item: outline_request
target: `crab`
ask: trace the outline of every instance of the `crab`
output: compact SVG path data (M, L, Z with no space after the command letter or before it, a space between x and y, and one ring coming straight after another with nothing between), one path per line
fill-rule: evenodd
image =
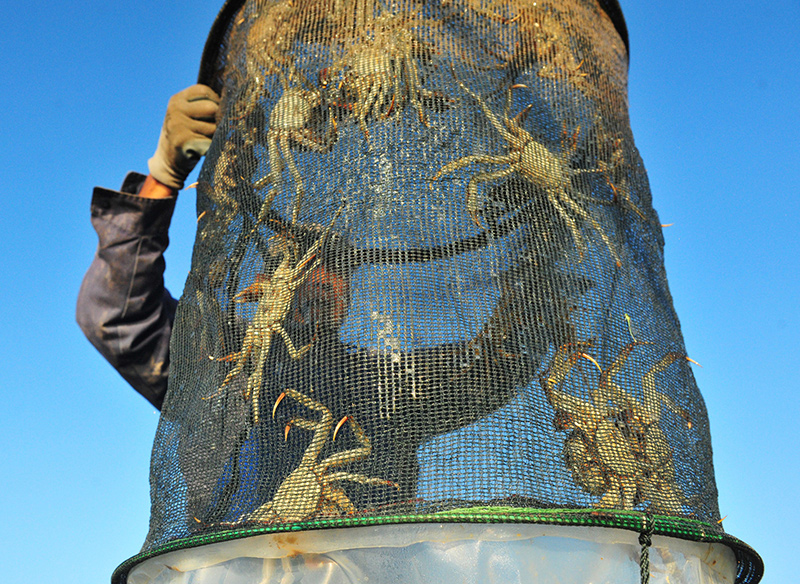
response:
M493 24L499 22L503 27L513 26L517 29L515 33L506 32L506 36L516 39L512 48L495 54L507 63L511 70L521 70L534 61L539 63L538 76L559 81L566 79L570 81L579 80L587 76L580 70L583 62L578 63L570 45L571 37L564 28L563 22L567 20L558 14L555 6L540 2L512 2L496 0L469 0L457 3L447 0L447 4L453 4L465 8L479 16L489 20Z
M239 204L235 197L231 195L243 180L237 154L237 148L233 142L226 142L214 166L213 181L213 187L210 192L214 207L214 214L216 222L227 226L233 220L239 212Z
M480 218L480 211L478 186L482 183L498 180L516 172L527 180L545 191L550 202L569 227L581 258L586 253L587 247L576 219L585 220L595 229L609 250L617 265L622 265L614 246L600 225L582 205L577 202L570 192L572 176L583 173L603 173L602 169L579 169L571 167L571 160L577 147L578 128L570 140L561 140L572 143L556 153L534 138L523 126L526 117L532 106L528 106L512 119L509 113L513 89L527 87L520 84L512 85L507 93L502 123L483 99L458 80L460 87L476 101L494 128L508 143L508 152L503 155L491 155L475 154L462 157L443 166L431 180L437 180L441 177L474 164L506 165L506 167L495 171L479 172L471 177L467 186L466 204L469 215L479 228L483 228Z
M302 418L293 418L286 424L285 433L287 440L290 429L295 426L314 433L298 467L291 471L278 488L272 500L262 505L242 519L267 523L281 522L285 523L302 521L323 515L330 516L353 515L357 510L340 486L336 486L338 482L347 481L365 485L375 485L399 488L397 484L391 481L343 471L330 472L335 468L366 459L372 452L371 442L361 427L351 416L344 416L334 431L331 442L335 441L337 432L343 424L348 423L360 446L350 450L339 452L320 460L320 454L331 436L334 418L326 406L293 389L285 389L273 406L273 417L281 400L286 396L310 409L320 413L320 419L315 421Z
M420 121L425 127L430 125L421 100L437 97L435 93L422 87L418 58L425 53L426 47L408 28L408 24L396 15L384 13L375 20L371 38L362 43L353 45L345 56L344 65L333 69L345 70L341 84L346 93L355 94L354 113L361 129L368 139L367 118L371 116L381 119L389 118L393 110L399 112L406 103L416 110Z
M673 454L667 438L659 427L662 405L684 419L691 429L688 413L667 396L655 388L655 377L684 355L669 352L645 374L642 378L644 401L641 402L613 381L635 347L647 343L633 342L625 346L607 371L601 369L598 387L590 389L590 400L584 400L559 389L579 359L588 359L599 367L594 359L584 351L590 347L590 343L576 343L562 346L558 351L542 384L546 397L556 412L555 429L567 432L562 454L576 484L589 494L600 497L596 505L601 508L633 509L637 504L647 501L652 512L681 515L686 501L676 482Z
M293 145L321 154L330 152L337 138L336 126L332 117L328 116L327 131L322 137L313 129L323 106L323 96L319 90L299 87L287 87L274 106L269 116L267 138L270 171L261 179L254 184L256 190L271 186L265 196L259 213L258 222L263 222L266 218L271 205L283 182L283 171L287 167L294 180L296 197L292 209L291 217L293 222L297 222L305 190L305 184L292 152Z
M246 331L241 348L238 352L215 359L219 361L236 362L234 366L224 379L216 395L223 391L233 378L242 373L247 365L251 363L251 369L244 392L244 399L252 399L252 411L254 425L260 421L259 394L263 377L264 366L271 347L272 339L276 334L280 335L291 358L297 360L305 356L311 348L314 341L298 349L282 325L290 310L297 288L301 286L321 263L322 259L317 255L344 206L340 206L330 223L301 258L297 260L298 250L297 243L289 236L276 234L277 245L284 258L270 276L260 275L254 283L233 297L235 302L257 302L254 316Z
M564 27L564 18L558 16L552 7L534 3L518 7L516 15L506 22L517 23L519 37L512 62L516 67L523 67L529 62L534 60L540 64L537 74L540 77L557 81L565 80L577 86L585 85L584 80L588 75L583 70L584 60L578 60L571 46L571 37Z
M602 116L596 115L594 122L595 130L598 137L598 149L602 158L597 163L613 193L613 201L623 208L634 212L644 223L653 221L633 202L630 180L628 176L629 166L626 161L624 148L626 140L619 134L609 135L607 128L607 123Z

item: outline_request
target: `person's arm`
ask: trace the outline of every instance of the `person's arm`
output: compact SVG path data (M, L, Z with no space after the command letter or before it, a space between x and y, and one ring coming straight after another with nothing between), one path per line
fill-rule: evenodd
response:
M95 188L92 200L92 224L98 235L98 249L80 288L77 306L77 321L87 338L120 374L155 407L160 409L166 392L169 361L169 344L176 303L164 286L163 274L165 266L163 254L168 244L168 230L175 203L175 196L157 199L137 195L145 181L145 176L130 173L120 191Z
M92 222L99 239L97 252L81 286L77 306L77 320L86 337L123 377L156 408L160 409L166 393L169 367L169 341L177 302L165 288L163 277L165 265L163 254L168 244L168 231L178 190L199 159L207 152L216 124L218 97L209 87L195 85L173 96L170 100L155 155L149 160L150 176L130 172L119 192L96 187L92 201Z

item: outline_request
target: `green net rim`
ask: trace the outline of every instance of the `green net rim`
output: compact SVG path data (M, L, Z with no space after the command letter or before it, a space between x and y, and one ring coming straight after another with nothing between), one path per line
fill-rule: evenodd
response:
M288 524L251 526L208 533L174 540L143 553L133 556L118 566L112 575L111 584L125 584L129 572L140 563L166 553L265 534L349 527L420 523L515 523L544 524L586 527L602 527L623 529L639 533L646 532L651 525L653 535L660 535L698 542L726 544L734 552L737 562L736 584L756 584L762 579L764 567L762 559L756 551L744 542L721 531L719 526L695 520L670 516L652 515L628 511L619 511L604 509L545 509L502 507L474 507L427 514L372 517L368 516L310 520Z

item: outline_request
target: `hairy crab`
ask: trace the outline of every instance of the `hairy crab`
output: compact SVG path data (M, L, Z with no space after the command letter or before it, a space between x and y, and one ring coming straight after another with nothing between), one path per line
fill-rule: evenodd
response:
M662 406L679 416L691 427L688 414L669 397L656 388L656 375L684 356L669 352L643 375L643 401L639 400L614 381L635 347L646 343L632 342L625 346L608 369L602 370L594 359L586 353L590 343L575 343L562 346L558 351L547 373L541 381L546 396L556 413L554 421L556 429L567 433L562 452L566 464L578 486L589 494L600 497L596 504L601 508L632 509L645 502L652 512L682 515L686 500L676 481L673 451L659 423ZM601 369L597 386L589 389L590 399L584 400L560 389L580 358L590 360Z
M352 515L357 511L342 488L335 483L346 481L367 485L376 485L398 487L394 482L343 471L332 472L331 469L366 459L373 452L370 441L359 424L350 416L344 417L333 432L332 443L340 426L347 422L360 445L356 448L333 454L323 459L319 458L331 435L334 419L329 409L324 405L293 389L285 389L276 402L273 411L273 416L281 400L286 396L321 415L319 421L293 417L287 424L285 431L287 439L290 428L296 427L311 431L313 435L298 467L291 471L278 488L272 500L262 505L242 519L267 523L280 522L295 522L313 518L321 515L330 516Z

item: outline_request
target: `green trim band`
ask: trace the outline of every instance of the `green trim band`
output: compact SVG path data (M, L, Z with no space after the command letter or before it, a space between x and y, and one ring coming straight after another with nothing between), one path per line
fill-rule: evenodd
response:
M763 575L763 562L758 553L745 543L723 532L718 526L695 520L670 516L651 516L638 512L603 509L542 509L507 507L475 507L454 509L437 513L398 515L378 517L355 517L313 520L279 525L261 525L208 533L175 540L151 550L132 557L119 565L112 575L112 584L125 584L129 572L138 564L165 553L254 536L275 533L337 528L412 523L525 523L588 527L602 527L622 529L640 533L649 527L646 522L648 517L654 522L653 534L700 542L724 544L731 548L736 557L738 566L736 584L757 584Z

